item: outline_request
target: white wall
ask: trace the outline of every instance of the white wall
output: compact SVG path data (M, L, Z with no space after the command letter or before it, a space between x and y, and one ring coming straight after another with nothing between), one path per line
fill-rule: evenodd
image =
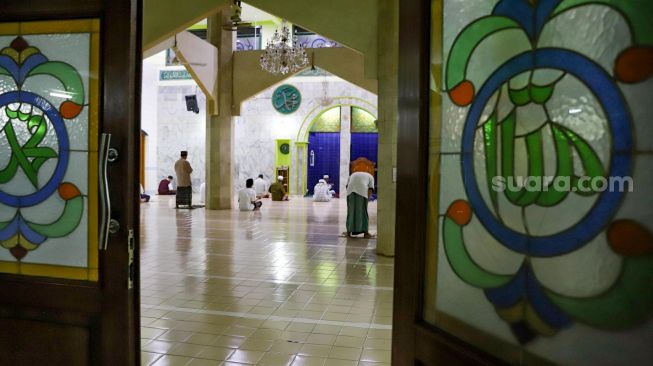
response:
M167 175L174 175L174 163L178 158L181 150L189 151L189 161L193 167L194 171L192 175L194 190L198 191L200 184L205 181L205 172L206 98L193 80L167 81L159 81L159 71L163 69L184 69L179 66L165 67L165 51L143 60L142 110L141 115L141 127L148 135L146 144L145 165L146 175L145 190L150 193L156 192L160 180ZM187 111L184 95L197 94L198 104L200 110L199 114Z
M158 186L159 178L158 180L157 162L156 158L157 154L157 137L158 133L157 122L158 76L159 69L165 66L165 52L163 52L143 60L142 81L142 89L141 93L142 97L141 112L141 129L147 133L145 157L145 182L141 182L147 192L154 192Z
M233 173L234 180L233 185L235 190L242 188L247 178L253 178L263 173L269 181L273 181L276 139L290 139L292 160L291 171L291 193L297 194L295 185L297 173L295 143L300 126L308 114L319 105L319 100L324 94L323 83L324 77L294 77L282 83L291 84L298 88L302 96L302 102L299 109L292 114L288 115L281 114L273 108L271 100L272 94L278 85L272 87L244 102L241 109L241 117L235 117L235 139ZM327 89L329 97L353 97L362 99L376 106L377 102L376 95L334 76L329 76Z
M174 163L179 159L180 151L188 151L188 160L193 168L192 179L193 190L199 193L199 187L205 180L205 158L206 152L205 147L206 125L206 99L203 93L194 83L190 85L173 85L163 86L162 82L158 89L158 135L157 158L157 169L159 177L174 175ZM200 113L196 114L186 110L185 95L191 95L196 94Z

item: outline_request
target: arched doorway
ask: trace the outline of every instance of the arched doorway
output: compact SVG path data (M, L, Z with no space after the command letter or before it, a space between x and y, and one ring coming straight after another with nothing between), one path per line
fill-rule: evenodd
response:
M308 141L307 181L308 185L308 194L312 196L314 187L323 176L329 175L329 183L333 185L333 190L339 193L340 162L341 126L341 107L333 107L324 111L318 115L312 124L309 134Z
M345 103L328 106L318 111L301 129L305 132L300 131L301 138L297 138L298 154L301 154L303 149L305 155L303 167L304 171L303 188L302 193L308 195L313 194L313 187L324 175L328 175L334 191L339 192L343 190L350 171L349 163L359 158L364 158L376 163L378 159L378 132L374 110L363 103Z

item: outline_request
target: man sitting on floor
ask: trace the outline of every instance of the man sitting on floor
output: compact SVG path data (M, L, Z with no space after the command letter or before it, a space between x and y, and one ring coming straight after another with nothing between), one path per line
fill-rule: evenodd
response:
M256 197L260 199L263 198L269 198L270 196L269 192L268 191L268 183L264 178L263 174L259 174L258 178L254 181L254 189L256 193Z
M160 181L158 189L158 194L161 195L174 195L176 194L176 190L171 190L169 187L170 183L172 182L173 178L172 176L169 176Z
M271 194L273 202L274 201L288 201L288 197L287 193L283 184L283 176L278 176L277 181L270 186L269 191Z
M316 202L328 202L331 200L332 196L330 192L329 191L329 187L324 179L320 179L319 181L314 188L314 195L313 197Z
M252 188L254 184L254 180L250 178L246 180L246 187L238 191L238 197L239 207L240 211L247 211L258 210L262 206L262 202L257 199L255 190Z

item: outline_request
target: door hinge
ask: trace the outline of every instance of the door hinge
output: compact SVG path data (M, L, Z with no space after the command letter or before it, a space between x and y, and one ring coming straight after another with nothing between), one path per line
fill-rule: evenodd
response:
M134 233L133 229L129 229L128 234L128 289L132 289L134 285L134 277L135 273L134 262L134 250L135 242Z

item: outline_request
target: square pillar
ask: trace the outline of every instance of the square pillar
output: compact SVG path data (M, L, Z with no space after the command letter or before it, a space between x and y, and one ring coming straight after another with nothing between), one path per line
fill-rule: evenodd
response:
M340 168L339 187L340 197L345 197L346 186L350 171L351 129L351 106L343 106L340 108L341 114L340 139Z
M223 29L222 25L229 22L230 10L226 9L221 12L208 18L208 27L207 40L218 48L218 80L214 94L216 102L207 102L207 106L206 149L207 153L206 166L206 208L211 209L231 209L234 200L233 191L232 167L234 138L234 119L232 115L233 59L233 52L236 34Z

